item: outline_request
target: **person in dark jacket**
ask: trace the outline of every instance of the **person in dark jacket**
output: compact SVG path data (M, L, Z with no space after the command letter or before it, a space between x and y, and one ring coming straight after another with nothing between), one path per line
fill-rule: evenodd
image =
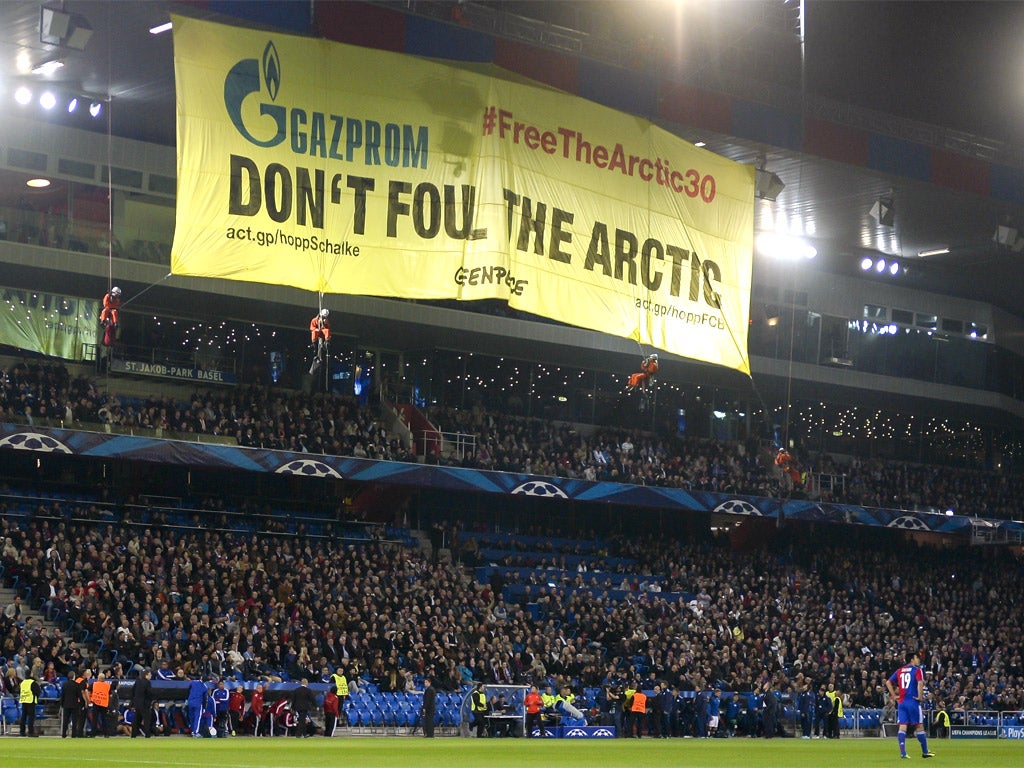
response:
M778 719L780 708L780 702L774 690L772 683L769 682L765 684L762 702L763 714L763 718L764 738L773 738L777 735Z
M807 682L804 689L800 694L797 701L797 708L800 716L801 732L802 739L811 739L812 726L815 718L815 713L816 697L811 683Z
M300 681L300 686L293 691L291 697L291 705L296 717L295 737L313 736L310 720L309 713L316 708L316 696L308 686L308 680L304 678Z
M426 738L433 738L434 734L436 707L436 691L433 686L430 678L425 678L424 683L422 719L423 732Z
M82 737L84 730L84 719L87 694L83 694L86 677L76 677L73 669L61 689L60 700L62 713L61 728L61 737L66 739L70 728L72 738Z
M826 690L823 685L820 689L816 699L814 718L814 738L828 737L828 731L827 718L832 708L833 704L831 700L826 694Z
M131 738L136 738L140 732L147 738L151 737L150 728L151 709L153 697L152 676L151 670L146 669L136 681L132 690L131 703L135 716L131 725Z

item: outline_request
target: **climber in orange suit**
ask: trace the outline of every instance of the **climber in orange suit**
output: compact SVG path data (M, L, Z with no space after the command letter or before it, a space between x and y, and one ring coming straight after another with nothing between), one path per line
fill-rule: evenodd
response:
M646 389L657 373L659 367L657 354L652 354L642 360L641 367L641 371L631 374L629 377L627 386L632 389Z

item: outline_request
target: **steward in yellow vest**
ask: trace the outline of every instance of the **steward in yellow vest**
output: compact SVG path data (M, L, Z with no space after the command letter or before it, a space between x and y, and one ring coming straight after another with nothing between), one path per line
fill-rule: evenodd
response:
M483 689L483 683L477 683L471 695L471 707L473 718L472 726L476 731L477 738L483 738L485 731L485 727L487 723L488 705L486 694Z
M38 703L39 689L38 684L31 677L21 682L20 687L20 702L24 704L28 703L33 704Z
M41 694L41 689L39 685L33 678L29 677L20 683L20 697L21 707L20 732L21 736L37 736L35 729L36 705Z
M557 701L557 697L552 692L551 686L548 686L543 694L541 694L542 702L545 709L552 709Z
M950 718L944 703L940 703L938 709L935 713L933 722L936 728L935 734L937 738L948 738L950 723Z
M624 691L622 702L622 707L624 712L628 712L632 711L632 707L633 699L637 689L635 684L628 684Z
M349 696L349 688L347 680L342 668L338 667L337 671L330 677L335 687L336 695L340 698Z

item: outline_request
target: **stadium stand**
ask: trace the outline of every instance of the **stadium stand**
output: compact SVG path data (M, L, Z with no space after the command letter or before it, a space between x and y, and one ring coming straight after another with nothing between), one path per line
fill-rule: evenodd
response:
M49 618L21 620L4 610L2 658L7 674L18 679L52 665L58 680L74 668L119 666L128 680L144 667L170 666L186 677L222 677L275 684L304 677L320 681L323 671L343 662L360 686L349 705L349 723L378 732L414 722L413 692L428 673L444 693L438 708L441 725L455 727L466 677L498 684L570 685L598 716L602 688L635 679L645 686L662 681L686 699L717 685L738 695L774 681L788 706L805 681L834 682L855 711L844 726L877 729L883 682L910 642L926 648L932 695L969 710L1010 711L1024 707L1024 676L1019 639L1020 565L1007 551L980 559L975 551L910 548L891 538L822 533L809 542L798 532L780 532L759 548L741 552L719 537L691 541L605 530L598 539L578 540L552 522L547 535L473 534L458 520L444 521L460 553L482 543L502 543L519 559L546 541L549 558L579 551L580 562L553 569L543 562L474 568L432 561L410 546L408 532L395 529L401 540L345 539L299 530L284 535L258 519L221 529L200 507L245 515L226 498L170 512L132 503L111 503L101 525L74 512L95 506L95 497L33 498L29 490L4 490L0 533L4 587Z
M225 460L174 472L148 457L41 457L5 445L0 483L0 724L18 719L17 685L29 675L45 682L40 717L51 733L62 684L85 668L117 680L123 706L143 668L163 673L156 690L165 733L188 733L182 707L188 678L237 682L249 700L261 684L268 703L284 701L304 677L322 699L334 668L343 667L351 685L343 720L353 732L394 733L420 729L420 694L427 675L438 689L436 724L449 732L464 731L470 683L570 691L588 722L621 725L621 708L611 703L628 685L671 694L661 700L672 736L703 736L702 713L711 689L723 688L724 735L765 735L765 702L778 697L787 734L795 725L797 692L834 684L848 707L839 725L848 733L875 733L886 720L884 682L909 647L924 649L931 708L944 701L958 723L1020 724L1024 698L1020 547L970 547L963 537L791 521L746 519L709 505L673 518L652 504L596 507L589 499L488 498L470 488L418 493L339 478L258 478ZM894 319L873 329L858 315L851 344L864 335L860 374L929 384L921 398L944 396L951 412L968 389L973 413L988 414L984 428L966 425L937 448L919 428L910 449L844 439L844 414L811 404L816 423L781 423L762 400L759 413L735 400L719 417L715 404L736 399L727 386L702 400L697 383L710 373L683 365L695 392L665 388L659 413L644 421L622 393L621 374L587 369L592 384L555 387L533 403L533 370L516 393L473 391L474 372L458 351L441 350L452 329L401 350L363 349L339 327L337 352L349 394L313 393L302 349L288 343L287 387L265 369L267 349L231 361L240 385L188 391L118 379L100 358L87 370L26 358L0 367L0 425L199 442L316 457L401 462L432 479L457 468L490 472L496 487L513 475L544 487L548 480L616 483L653 500L666 489L955 516L1010 521L1019 519L1024 482L1013 470L1013 433L986 409L1018 410L1022 365L1013 346L982 345L992 308L964 300L949 319L911 311L899 346L871 353L895 335L897 307L854 306ZM10 298L46 282L59 291L74 270L55 260L87 253L83 295L119 270L146 299L127 312L118 362L131 359L127 339L154 358L185 342L148 315L208 295L149 283L147 268L167 265L174 162L169 146L123 153L122 137L107 135L105 155L152 156L154 168L108 168L94 158L24 153L16 174L36 164L106 171L107 184L81 184L65 196L88 215L90 193L105 199L98 222L26 204L0 209L4 246L12 245ZM821 358L826 323L803 287L781 288L759 275L751 315L751 348L766 368L793 362L819 368L802 389L809 399L852 363L844 346ZM209 327L228 314L269 320L261 330L294 334L299 300L226 293L216 311L172 308ZM803 488L794 488L772 460L781 427L802 466ZM370 321L432 312L464 311L463 302L395 303ZM655 96L595 69L589 55L571 59L584 81ZM416 356L433 373L416 385L386 378ZM977 161L985 183L968 194L986 200L1009 169ZM578 345L551 322L543 354L552 360ZM475 318L550 322L486 303ZM377 14L380 4L322 4L322 14ZM497 323L473 341L489 349L517 332ZM632 341L603 353L610 369L635 356ZM352 382L370 358L379 381L357 394ZM765 108L718 94L713 100L742 116ZM1012 340L1018 321L1002 316L990 330ZM938 147L883 153L942 160ZM757 123L774 124L760 116L746 138L770 145ZM289 730L286 712L274 716L271 733ZM877 284L865 280L856 293L874 300ZM958 442L964 433L984 447L966 450ZM183 353L199 372L199 352ZM835 315L833 331L854 319ZM549 707L553 723L567 710ZM653 716L642 727L663 731ZM418 53L453 54L427 46Z

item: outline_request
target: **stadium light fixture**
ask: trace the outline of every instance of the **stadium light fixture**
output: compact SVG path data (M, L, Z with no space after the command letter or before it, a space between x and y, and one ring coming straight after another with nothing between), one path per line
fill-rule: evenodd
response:
M880 274L884 272L887 265L885 259L879 258L875 263L875 270Z
M57 8L50 8L43 6L40 11L40 41L46 43L57 45L69 33L71 21L71 15Z
M43 109L48 111L53 109L56 105L56 96L51 91L46 91L40 95L39 102L40 105Z
M64 67L64 62L59 59L52 59L41 63L32 68L31 72L34 74L44 76L49 76L54 74L62 68Z
M40 10L39 39L41 43L80 50L84 50L93 33L92 27L84 17L79 14L68 13L61 7L50 7L42 6Z
M872 258L868 257L863 257L860 263L861 271L867 271L871 269L874 263Z
M817 255L816 248L800 238L773 232L760 232L755 239L755 246L758 252L765 256L782 260L807 260L814 259Z
M99 102L93 102L90 104L89 111L90 115L94 118L98 118L102 111L102 104Z
M17 88L14 95L15 101L22 106L26 106L32 101L32 92L27 86L22 86Z
M775 202L786 186L782 181L778 175L763 168L757 168L755 176L755 196L760 199L766 200L771 202Z
M870 209L869 213L880 225L893 228L895 220L895 208L892 198L879 198Z

